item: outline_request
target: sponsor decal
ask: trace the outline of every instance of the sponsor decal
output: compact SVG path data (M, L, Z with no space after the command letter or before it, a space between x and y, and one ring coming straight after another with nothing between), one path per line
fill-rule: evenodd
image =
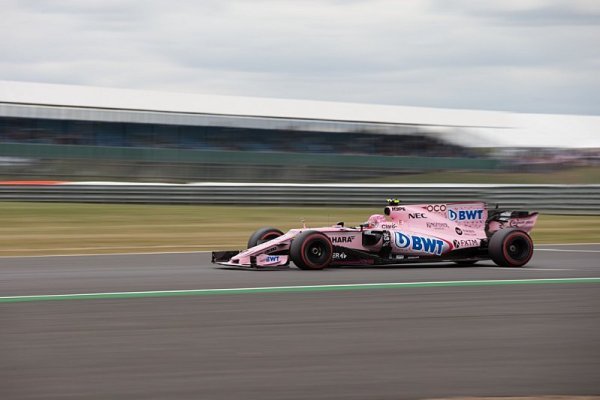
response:
M432 229L445 229L449 228L449 225L447 223L431 222L427 222L426 224L427 228Z
M395 237L396 247L404 249L411 249L416 251L420 251L432 254L441 255L443 247L444 242L441 240L433 238L414 235L410 235L404 234L400 232L396 232Z
M396 229L398 226L395 224L382 224L381 227L383 229Z
M443 212L447 210L447 206L444 204L436 204L434 205L428 205L424 208L428 211L431 212Z
M340 237L331 237L332 244L333 243L350 243L354 241L355 236L342 236Z
M478 239L466 239L462 240L454 240L453 243L455 247L455 248L466 247L476 247L480 245L480 243Z
M394 211L406 211L405 207L400 207L394 206L396 207L391 207L391 210Z
M463 234L463 231L458 227L456 227L455 230L456 234L461 235Z
M382 234L383 239L382 242L382 248L387 248L391 247L391 236L389 231L384 231Z
M527 220L511 219L509 222L509 226L515 228L520 228L520 227L533 225L533 220Z
M265 261L266 263L270 263L279 262L280 258L280 256L267 256Z
M463 247L476 247L480 245L480 243L478 239L467 239L463 240L460 240L460 246Z
M469 221L473 220L482 219L484 210L480 209L470 210L461 210L455 211L457 210L448 209L448 215L449 219L453 221L457 220L460 221Z
M276 246L265 250L264 253L270 253L277 250L278 247Z
M409 219L423 219L427 218L424 213L409 213Z
M340 253L336 252L332 254L332 259L337 260L344 260L348 257L346 253L342 252Z

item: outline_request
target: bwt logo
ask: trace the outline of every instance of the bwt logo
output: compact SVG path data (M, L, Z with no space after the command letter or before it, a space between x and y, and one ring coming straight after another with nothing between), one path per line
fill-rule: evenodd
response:
M456 211L449 208L448 213L449 220L455 221L453 220L463 221L468 220L483 219L483 210L462 210Z
M269 263L272 262L279 262L280 258L279 256L267 256L265 262Z
M409 248L416 251L420 251L432 254L441 255L444 243L442 240L437 239L418 236L411 236L404 234L400 232L395 232L396 246L399 248Z

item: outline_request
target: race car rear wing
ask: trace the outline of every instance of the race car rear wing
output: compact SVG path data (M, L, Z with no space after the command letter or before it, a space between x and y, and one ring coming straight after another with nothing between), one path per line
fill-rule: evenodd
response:
M489 212L489 216L486 222L486 232L490 234L500 229L515 228L529 233L532 229L537 221L538 216L538 212L522 211L512 211L496 209L491 209Z

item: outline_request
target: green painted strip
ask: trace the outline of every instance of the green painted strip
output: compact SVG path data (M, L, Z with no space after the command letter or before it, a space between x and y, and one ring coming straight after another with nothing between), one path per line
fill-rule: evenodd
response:
M567 284L600 283L600 277L591 277L589 278L568 278L534 279L492 280L451 281L423 282L382 283L296 286L241 288L204 289L190 290L176 290L154 291L126 292L70 294L42 295L10 296L0 297L0 303L34 302L39 301L74 300L95 299L117 299L163 297L197 296L218 295L274 293L309 292L343 291L360 290L438 287L483 286L547 284Z

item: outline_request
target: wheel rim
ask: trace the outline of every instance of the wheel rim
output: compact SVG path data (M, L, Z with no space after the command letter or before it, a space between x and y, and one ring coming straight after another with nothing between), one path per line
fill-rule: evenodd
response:
M308 247L307 251L308 253L307 255L309 260L317 264L323 255L323 251L324 251L322 243L314 242Z
M521 261L527 259L530 253L530 246L529 241L525 238L521 236L517 236L507 241L506 246L506 251L508 256L512 259L517 261Z
M320 241L314 241L307 246L306 256L309 261L315 264L322 264L326 250L324 244Z

